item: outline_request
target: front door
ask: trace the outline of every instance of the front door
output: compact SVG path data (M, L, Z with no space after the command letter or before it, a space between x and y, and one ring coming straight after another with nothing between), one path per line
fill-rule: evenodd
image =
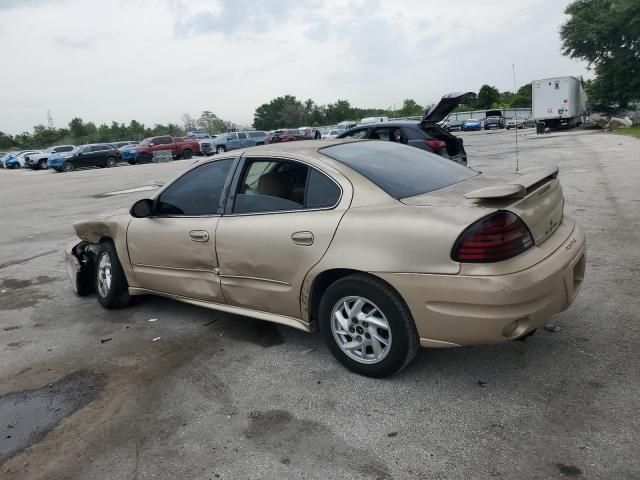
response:
M216 243L223 292L228 304L294 317L301 318L300 295L303 280L308 272L322 257L329 246L339 222L351 200L351 186L336 175L337 181L309 165L297 161L259 157L246 158L230 200L231 205L218 224Z
M215 245L216 230L222 212L221 199L226 179L230 172L234 159L222 159L207 163L189 171L161 192L155 202L153 216L145 218L134 218L128 227L127 238L128 249L136 281L141 287L149 290L224 304L224 298L221 291Z

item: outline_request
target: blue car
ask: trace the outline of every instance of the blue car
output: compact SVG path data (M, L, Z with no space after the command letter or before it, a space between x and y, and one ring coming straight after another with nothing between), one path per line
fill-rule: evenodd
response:
M25 160L24 158L26 154L40 153L39 151L31 150L27 150L23 151L6 153L0 160L0 166L7 169L20 168L25 166Z
M132 165L138 163L138 149L137 151L138 144L131 144L118 148L122 156L122 160L127 162Z
M469 119L464 121L462 128L463 131L480 131L481 129L481 124L480 120L474 119Z

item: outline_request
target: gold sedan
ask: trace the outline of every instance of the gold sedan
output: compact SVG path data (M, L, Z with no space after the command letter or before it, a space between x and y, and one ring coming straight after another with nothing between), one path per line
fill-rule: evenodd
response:
M149 199L138 200L127 215L74 224L79 239L67 247L68 271L78 295L94 293L104 308L126 307L132 295L156 294L208 308L248 316L308 331L319 328L332 354L348 368L363 375L381 377L397 373L411 361L420 346L436 348L495 343L527 336L574 301L585 272L585 237L579 226L563 213L564 201L557 168L538 169L502 178L492 178L437 155L390 141L317 141L278 144L242 150L198 162Z

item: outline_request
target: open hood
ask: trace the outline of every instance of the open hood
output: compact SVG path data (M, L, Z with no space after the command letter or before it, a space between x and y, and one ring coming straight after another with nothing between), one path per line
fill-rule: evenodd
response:
M471 96L475 94L471 92L464 93L460 92L453 92L444 95L438 103L425 112L422 118L421 123L422 126L432 125L443 120L461 103L468 103Z

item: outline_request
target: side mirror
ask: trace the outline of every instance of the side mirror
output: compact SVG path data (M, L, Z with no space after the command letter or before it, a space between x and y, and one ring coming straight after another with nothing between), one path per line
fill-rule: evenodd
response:
M79 152L78 153L78 154L76 155L81 156L85 153L81 151Z
M150 199L142 199L133 204L130 210L130 214L135 218L142 218L151 217L153 210L153 201Z

